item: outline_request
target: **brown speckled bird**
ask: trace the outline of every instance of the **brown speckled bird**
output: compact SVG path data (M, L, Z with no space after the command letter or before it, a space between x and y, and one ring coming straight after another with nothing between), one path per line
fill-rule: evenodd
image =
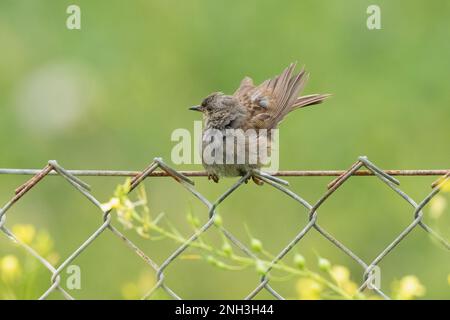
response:
M227 158L227 150L236 150L236 145L225 145L225 138L228 133L227 129L241 129L245 131L253 128L257 133L262 129L275 129L288 113L297 109L320 103L330 95L326 94L315 94L298 97L308 79L308 75L303 68L298 74L293 74L297 64L293 63L283 71L280 75L267 80L256 87L250 77L245 77L236 91L233 95L226 95L220 92L212 93L198 106L191 107L190 110L203 112L204 118L204 128L202 142L203 147L212 141L209 129L219 130L223 135L223 139L214 143L222 143L224 153ZM256 163L249 163L247 158L245 163L211 163L206 161L202 152L203 164L208 174L208 178L216 182L223 176L242 176L254 169L259 169L261 165L260 160ZM253 176L254 183L261 184L260 180ZM270 136L267 145L270 150ZM248 146L246 145L245 149L248 154Z

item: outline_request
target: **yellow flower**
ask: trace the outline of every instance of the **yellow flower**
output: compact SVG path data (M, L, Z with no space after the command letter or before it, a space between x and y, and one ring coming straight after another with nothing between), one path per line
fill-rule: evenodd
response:
M450 286L450 273L447 277L447 281Z
M355 283L351 281L348 281L341 286L343 290L347 293L352 296L356 295L358 292L358 285Z
M331 277L335 280L339 287L340 287L349 294L352 295L356 294L358 288L356 284L350 280L350 272L346 267L338 265L331 267L330 273Z
M37 235L33 247L39 254L45 257L46 256L50 253L53 248L53 241L50 236L46 231L40 231Z
M148 232L146 227L144 226L138 226L140 227L136 227L136 231L141 237L145 239L149 239L150 237L149 233Z
M447 180L444 184L441 189L444 192L450 192L450 180Z
M143 272L140 276L138 283L139 288L142 295L143 295L149 291L151 289L152 289L155 284L155 276L151 273L147 272Z
M135 283L130 282L123 284L121 291L123 297L127 300L136 300L141 298L140 293L140 291L138 287Z
M322 297L320 295L323 289L323 285L318 282L312 279L308 278L303 278L299 279L296 286L297 292L299 299L304 300L318 300Z
M148 292L152 289L155 284L155 278L153 274L147 272L143 272L140 276L137 283L132 282L128 282L123 285L121 291L124 298L128 300L135 300L140 299Z
M426 290L424 286L422 285L417 277L412 275L409 275L402 278L397 284L397 291L395 295L396 299L403 300L410 300L424 295Z
M443 196L439 195L437 195L431 200L430 207L430 215L433 219L437 219L441 216L445 209L447 205L447 201L446 200Z
M350 273L348 269L346 267L338 265L331 267L330 273L333 279L340 285L348 281L350 277Z
M102 210L105 211L110 211L110 210L119 208L120 204L120 199L116 197L114 197L110 199L109 202L102 204L101 205Z
M27 224L18 224L13 226L12 230L16 237L22 242L28 245L30 245L35 237L36 231L33 225Z
M1 277L4 282L12 282L16 280L20 277L21 272L21 268L18 260L16 256L12 255L8 255L0 259L0 271Z

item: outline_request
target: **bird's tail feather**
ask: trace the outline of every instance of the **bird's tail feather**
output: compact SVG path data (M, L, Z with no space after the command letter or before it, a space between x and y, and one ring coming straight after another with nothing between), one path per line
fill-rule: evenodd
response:
M311 105L318 104L325 100L330 95L324 94L315 94L299 97L298 96L303 89L309 77L304 68L297 74L293 73L297 63L293 63L283 71L282 74L269 81L268 86L273 88L274 95L277 97L277 107L273 110L271 118L271 125L275 126L282 121L287 114L294 110Z
M291 110L294 110L308 106L319 104L323 102L326 99L332 95L329 94L312 94L310 95L302 96L298 98L297 99L293 105L292 104Z

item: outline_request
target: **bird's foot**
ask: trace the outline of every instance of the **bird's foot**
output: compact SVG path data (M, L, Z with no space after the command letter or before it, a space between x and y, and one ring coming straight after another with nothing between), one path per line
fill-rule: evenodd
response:
M219 181L219 176L216 174L212 173L208 173L208 180L212 180L216 183L220 182Z
M258 185L258 186L262 186L264 184L263 180L262 180L259 178L253 175L251 177L254 183Z
M254 170L252 176L253 179L256 184L261 185L262 185L265 179L267 183L272 184L272 182L273 182L280 185L289 186L288 182L279 178L272 174L267 173L259 170Z
M264 183L261 179L253 175L250 176L244 181L246 185L249 182L250 178L254 181L253 182L259 186L262 186Z

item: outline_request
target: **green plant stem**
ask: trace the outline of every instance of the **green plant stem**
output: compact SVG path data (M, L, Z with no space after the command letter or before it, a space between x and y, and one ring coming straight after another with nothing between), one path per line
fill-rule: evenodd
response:
M263 250L262 254L267 258L272 260L272 262L261 259L257 259L250 257L245 257L237 255L233 252L227 253L222 250L217 249L203 241L200 237L199 231L197 227L193 226L199 241L188 242L188 246L231 261L240 265L239 266L229 265L222 261L212 260L219 267L228 270L241 270L251 266L256 267L258 263L265 265L266 273L271 269L281 271L293 275L297 275L301 277L307 277L312 279L323 285L334 293L346 299L353 299L353 297L337 285L318 274L306 268L301 269L292 267L284 263L280 260L276 261L274 256L267 251ZM132 217L131 224L136 227L132 222L136 221L144 228L146 232L153 232L181 244L186 244L188 240L184 237L170 224L171 232L158 225L159 221L155 222L150 219L150 211L147 205L147 198L144 191L141 189L139 201L135 202L131 202L126 196L119 196L120 203L132 203L133 208L129 208L126 204L124 210L132 210ZM139 214L136 208L143 208L144 215Z
M260 260L266 265L271 265L272 269L286 272L287 273L294 274L303 277L308 277L320 283L341 296L346 299L353 299L353 297L343 290L343 289L324 278L318 274L307 269L306 268L301 270L296 268L291 267L279 261L279 263L271 264L271 262ZM190 247L213 253L223 258L227 258L232 261L242 264L243 267L232 266L225 264L220 265L228 270L241 270L250 266L255 266L257 261L255 259L248 257L244 257L234 254L228 255L221 250L218 250L202 241L200 242L192 242L188 245ZM176 233L170 232L155 224L148 224L147 226L150 230L159 234L178 243L185 244L188 240ZM139 222L144 222L141 218ZM267 252L264 255L269 256Z

